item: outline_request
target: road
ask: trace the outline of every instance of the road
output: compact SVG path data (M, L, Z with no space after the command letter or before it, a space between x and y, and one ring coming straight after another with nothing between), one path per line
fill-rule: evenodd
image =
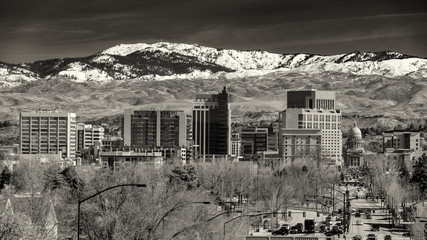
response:
M370 199L360 198L360 197L364 197L364 191L359 192L359 199L351 200L351 207L355 209L376 209L374 214L372 212L372 219L367 219L365 213L361 213L361 217L355 217L355 213L352 213L349 229L347 236L347 240L354 236L358 235L362 236L362 239L366 239L367 235L372 233L376 235L378 240L383 240L385 235L391 235L393 240L407 240L410 238L403 237L401 232L390 232L388 228L384 227L380 227L380 231L371 231L371 225L375 223L376 224L380 224L385 227L388 223L388 218L386 210L380 210L382 203L373 201ZM363 225L356 225L357 220L363 221Z

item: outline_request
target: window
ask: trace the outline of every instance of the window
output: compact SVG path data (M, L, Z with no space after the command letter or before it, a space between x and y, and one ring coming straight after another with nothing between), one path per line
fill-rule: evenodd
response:
M324 121L324 115L320 115L319 117L320 121Z
M332 116L328 115L326 117L326 122L330 122L331 121L331 117Z
M320 116L316 115L313 115L313 121L318 121L318 117Z
M312 121L312 116L313 115L309 114L307 116L307 121Z

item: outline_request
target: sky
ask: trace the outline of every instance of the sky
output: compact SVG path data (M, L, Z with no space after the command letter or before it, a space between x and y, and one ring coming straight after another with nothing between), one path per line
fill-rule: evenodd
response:
M0 0L0 62L22 63L45 59L88 56L121 43L151 43L161 41L192 43L213 47L246 50L264 50L277 53L309 53L330 55L357 51L375 51L390 50L414 56L427 57L427 0L264 0L80 0Z

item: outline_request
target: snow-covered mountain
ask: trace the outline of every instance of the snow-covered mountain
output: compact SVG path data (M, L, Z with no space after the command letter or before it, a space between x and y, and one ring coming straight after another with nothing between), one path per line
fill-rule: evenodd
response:
M195 79L236 78L248 76L254 77L279 72L304 72L310 74L317 74L327 72L334 72L358 75L373 75L389 77L409 76L413 78L427 78L427 60L390 51L374 52L360 52L356 51L352 53L327 56L311 54L280 54L263 51L246 51L226 49L219 49L192 44L160 42L152 44L139 43L135 44L121 44L107 49L91 56L79 58L54 59L19 65L0 63L0 88L6 88L13 87L39 79L64 79L74 82L96 82L101 84L116 81L135 80L150 81L176 79Z

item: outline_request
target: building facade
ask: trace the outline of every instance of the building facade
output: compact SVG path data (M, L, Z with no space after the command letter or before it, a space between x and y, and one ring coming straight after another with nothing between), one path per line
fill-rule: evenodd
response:
M193 136L193 142L197 152L199 154L204 158L207 155L227 155L231 154L231 113L229 101L229 96L225 87L224 88L221 93L212 95L204 94L197 94L196 97L193 108L193 128L192 132Z
M22 112L20 115L20 154L56 154L61 153L62 157L71 159L75 158L76 150L76 143L77 139L76 132L76 113L65 113L41 111L32 113L28 112Z
M165 148L176 148L185 146L187 141L186 134L186 116L183 111L173 111L151 110L138 110L126 109L124 113L123 128L123 135L124 145L133 147L146 148L162 147Z
M287 103L289 107L279 114L279 154L285 158L285 150L293 146L289 146L284 139L283 134L289 130L301 130L305 129L320 130L321 134L320 142L321 146L320 158L331 164L342 165L342 143L341 120L341 111L334 109L335 105L335 93L330 91L322 91L311 90L307 91L287 91ZM300 134L305 135L306 131ZM296 149L291 152L298 152ZM317 139L315 136L312 140Z
M282 156L285 162L286 163L290 163L297 159L301 159L306 158L318 160L321 158L321 145L322 135L321 130L315 129L283 129L281 133L281 137L282 147L279 152L280 156Z
M242 158L242 153L241 139L239 133L232 133L231 140L231 157L235 158L238 160Z
M93 146L97 143L101 145L102 145L102 140L104 137L104 128L91 125L91 124L78 123L77 126L77 151L81 151L83 149L87 149Z
M420 132L400 131L389 131L387 132L383 132L383 151L387 159L392 162L404 161L407 166L412 166L414 161L418 159L423 153L422 145L423 144Z
M253 155L259 152L263 152L268 150L268 128L248 127L250 128L242 128L240 135L242 144L243 152L243 159L246 160L250 160Z
M301 91L286 91L285 96L287 100L287 108L298 108L321 109L326 109L331 110L335 109L335 102L336 96L334 91L329 91L307 90L303 90Z
M101 160L101 165L106 167L110 167L112 170L116 171L125 166L131 166L134 164L147 164L156 166L160 166L163 163L164 159L161 152L135 151L115 151L113 152L101 152L100 156Z

